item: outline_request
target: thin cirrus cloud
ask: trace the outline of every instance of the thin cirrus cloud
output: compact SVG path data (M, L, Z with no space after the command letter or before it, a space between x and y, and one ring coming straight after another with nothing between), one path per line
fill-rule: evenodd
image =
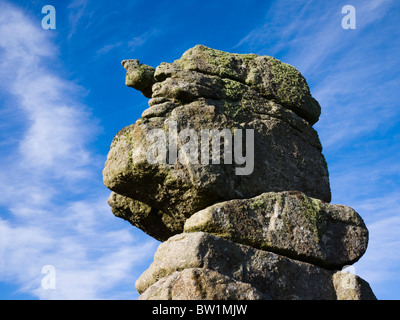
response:
M143 33L128 40L121 40L114 43L104 45L99 49L96 52L97 56L104 54L106 54L113 50L118 48L123 47L129 51L131 52L138 48L142 46L148 41L153 38L160 35L161 31L153 28Z
M40 21L36 21L11 4L3 2L0 6L0 75L8 81L3 82L1 90L1 108L6 121L12 122L17 118L22 118L15 127L15 131L0 130L3 140L11 139L14 143L6 145L7 155L1 159L0 182L3 196L0 202L0 281L17 284L18 290L40 299L82 299L133 298L137 295L134 290L135 266L146 263L155 248L156 241L142 241L139 246L135 236L123 227L110 223L108 219L113 219L106 201L108 195L94 176L102 170L99 156L90 149L90 142L100 131L97 121L91 116L89 108L79 101L85 93L85 89L58 75L50 66L50 62L59 63L54 55L57 50L48 35L40 27ZM41 285L43 265L52 264L56 271L56 290L45 290ZM125 290L120 288L126 283L130 284ZM112 290L119 285L118 293Z
M375 130L399 115L393 98L400 83L394 72L398 65L397 57L400 52L400 48L392 39L393 29L390 24L382 23L395 4L393 0L379 1L355 1L357 16L357 30L344 30L341 25L342 14L340 5L334 5L328 2L317 5L312 1L304 2L294 1L290 6L284 1L274 2L266 16L266 23L253 29L237 43L235 47L246 48L261 54L276 56L283 61L295 66L303 73L310 84L312 93L322 105L321 119L316 125L325 147L337 148L367 133ZM379 114L379 117L370 117L374 113Z

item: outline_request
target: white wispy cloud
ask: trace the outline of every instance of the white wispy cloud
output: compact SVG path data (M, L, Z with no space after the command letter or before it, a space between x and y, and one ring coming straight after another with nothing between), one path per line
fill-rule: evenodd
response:
M137 297L134 287L135 267L143 263L148 264L157 242L146 238L139 241L128 226L114 225L115 220L107 204L108 193L100 181L96 180L103 164L103 158L91 150L90 144L100 129L89 108L80 102L86 91L73 82L62 78L50 64L60 64L57 58L57 47L53 45L51 35L40 27L40 22L24 14L22 10L3 1L0 5L0 75L3 80L1 91L1 109L6 121L13 121L18 117L17 131L0 130L3 139L13 141L5 145L5 154L0 161L0 187L3 195L0 200L1 215L0 220L0 280L14 283L23 291L42 299L94 299L119 298L124 299ZM47 264L54 265L56 272L56 290L47 290L41 287L42 267ZM118 292L113 291L118 286L126 289Z
M138 36L133 37L131 40L129 40L127 44L130 49L133 50L138 47L142 46L145 43L151 38L160 34L160 31L157 29L153 28L149 30L148 30L140 35Z
M96 51L97 56L108 53L113 50L122 47L126 48L127 50L131 52L138 48L142 46L147 42L154 37L158 36L161 33L159 29L152 28L141 34L132 38L128 39L119 40L113 43L106 44Z
M71 38L75 33L78 27L81 20L84 15L87 8L88 1L86 0L74 0L68 5L68 9L70 9L70 12L68 18L70 29L70 31L68 35L68 39L72 39Z
M110 44L105 45L96 51L96 54L99 55L105 54L109 52L114 49L118 48L125 43L122 41L118 41L118 42Z
M349 32L342 29L341 21L344 16L341 11L344 4L321 1L310 1L294 0L292 1L273 1L266 15L264 24L252 30L233 47L236 48L245 47L247 51L254 51L254 53L279 56L287 62L291 63L303 73L307 75L314 71L325 69L327 65L321 65L327 59L331 60L337 52L349 51L349 40L358 39L349 37ZM374 23L383 20L385 15L389 12L395 0L372 1L353 0L352 4L356 7L357 31L362 30Z

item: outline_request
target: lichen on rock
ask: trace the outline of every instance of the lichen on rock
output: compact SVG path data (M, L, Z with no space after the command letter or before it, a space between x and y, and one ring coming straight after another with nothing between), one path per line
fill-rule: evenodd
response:
M108 201L114 215L127 221L162 243L154 256L154 261L136 282L136 288L143 299L376 299L367 282L356 276L348 276L337 270L356 261L367 251L368 231L360 215L350 207L330 203L331 195L328 167L318 135L313 126L319 119L321 107L312 96L306 80L296 68L269 56L230 53L198 45L183 53L182 57L170 63L163 62L155 68L140 63L134 58L121 62L126 71L125 85L141 91L150 100L140 119L119 131L112 142L103 171L103 183L112 191ZM248 160L251 170L243 172Z
M269 192L253 198L232 200L215 204L192 215L185 223L184 232L206 232L238 243L242 243L260 249L282 254L289 257L331 269L338 269L354 263L365 253L368 242L368 231L362 219L352 208L330 204L311 198L299 192Z
M310 97L309 90L300 74L291 67L274 61L272 69L269 62L270 57L227 53L202 46L197 46L183 53L181 58L172 63L163 63L155 69L141 64L136 60L124 60L123 64L127 71L127 84L143 92L147 96L151 94L148 109L143 112L142 118L119 132L113 142L103 172L104 184L116 193L147 205L157 211L176 217L181 227L170 232L182 232L185 218L216 202L239 198L247 198L271 191L299 190L309 196L330 202L329 176L318 135L309 122L298 115L294 109L286 108L275 93L278 84L273 84L275 70L285 70L303 84L292 89ZM254 131L254 169L250 175L239 176L235 174L237 165L233 163L224 165L183 163L148 164L147 154L152 142L147 139L153 129L161 129L168 135L170 121L176 121L178 131L188 128L197 132L200 146L200 133L202 129L222 131L228 129L233 133L237 129ZM140 226L151 235L157 237L155 233L146 229L145 225ZM293 105L308 107L293 100ZM222 138L221 149L226 144ZM225 163L223 154L220 164ZM179 147L185 143L180 141Z
M155 69L149 65L139 64L139 61L135 59L131 59L129 60L122 60L122 66L127 70L125 84L130 87L132 87L142 92L144 96L150 98L152 93L152 86L154 83L154 75Z

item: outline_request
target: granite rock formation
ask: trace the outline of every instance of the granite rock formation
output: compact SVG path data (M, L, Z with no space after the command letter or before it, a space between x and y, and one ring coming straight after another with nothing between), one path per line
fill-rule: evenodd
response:
M331 198L327 166L317 132L310 126L318 119L320 112L319 104L312 98L305 80L296 69L273 58L250 55L229 54L202 46L196 46L183 54L182 58L170 64L164 63L154 69L139 64L137 60L126 60L122 62L127 71L126 84L135 88L140 88L146 97L152 92L149 107L136 122L117 133L111 145L103 173L105 185L118 195L112 196L109 201L116 215L140 220L140 227L150 235L162 241L174 234L182 232L184 221L194 213L218 202L240 198L250 198L265 192L298 190L310 196L329 202ZM151 131L161 127L169 137L188 129L198 133L204 130L254 130L254 162L251 174L237 175L237 163L227 164L174 162L173 152L168 152L167 160L162 163L149 164L148 151L152 146ZM183 147L185 136L170 143L167 149ZM157 215L162 232L152 232ZM130 215L128 207L135 207L135 213ZM221 150L227 144L221 139ZM156 214L145 214L150 209ZM154 73L151 80L152 69Z
M249 54L233 54L198 45L185 52L181 58L171 63L163 63L156 68L141 64L136 60L123 60L122 65L127 70L125 84L140 91L149 99L149 107L136 122L118 132L112 142L103 173L104 184L112 191L108 201L113 213L162 242L149 269L137 280L136 287L142 299L375 299L368 283L356 276L341 272L340 268L354 263L365 253L368 242L368 231L361 217L351 207L330 204L331 197L328 170L318 135L312 126L318 121L321 111L320 105L312 96L305 79L295 68L272 57Z

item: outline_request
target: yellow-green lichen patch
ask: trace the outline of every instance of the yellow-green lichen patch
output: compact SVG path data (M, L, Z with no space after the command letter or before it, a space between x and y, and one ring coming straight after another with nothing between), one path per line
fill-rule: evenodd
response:
M274 87L276 92L274 92L279 103L292 110L312 124L318 120L320 113L320 107L317 101L311 97L310 90L305 79L297 69L290 65L282 62L272 57L268 57L268 61L270 66L273 77L273 83L272 87Z
M319 243L320 239L320 227L324 222L325 218L322 212L320 205L320 200L311 198L304 195L302 195L301 206L300 212L305 218L307 222L307 227L313 234L317 243Z
M247 66L252 61L259 55L253 54L234 54L214 49L212 49L202 45L198 45L184 53L182 57L174 63L178 63L181 68L188 70L193 70L205 73L218 75L223 78L226 78L245 81L243 80L246 78Z
M304 95L309 93L309 88L305 80L297 69L290 65L282 62L272 57L269 57L269 61L272 73L274 77L274 83L277 89L277 95L282 102L286 103L295 104L301 101Z
M240 121L242 117L241 112L242 112L244 108L240 102L235 102L224 100L222 100L223 104L222 105L222 112L231 119L234 120L238 120Z

